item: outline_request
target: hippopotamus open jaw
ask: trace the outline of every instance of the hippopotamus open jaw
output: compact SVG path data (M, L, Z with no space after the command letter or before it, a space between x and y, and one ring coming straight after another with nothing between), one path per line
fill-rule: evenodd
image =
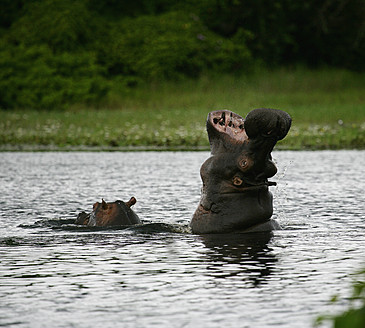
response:
M274 182L269 182L268 179L276 174L277 169L271 158L271 152L277 142L285 137L291 127L291 118L287 113L279 110L262 108L253 110L244 119L239 115L227 110L215 111L209 113L207 120L207 129L211 150L211 157L204 162L201 168L201 177L203 182L202 193L200 203L192 218L190 225L194 233L213 233L243 231L262 224L265 228L270 227L269 221L273 211L272 196L267 187L277 184Z
M77 224L91 226L103 227L114 226L128 226L142 223L137 215L131 208L136 202L136 198L132 197L128 202L124 202L120 200L114 202L106 203L103 199L101 203L97 202L93 205L93 211L90 213L81 212L78 216L75 222Z

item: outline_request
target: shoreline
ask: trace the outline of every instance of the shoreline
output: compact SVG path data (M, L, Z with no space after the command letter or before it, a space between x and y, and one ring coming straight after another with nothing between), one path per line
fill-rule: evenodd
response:
M0 145L0 153L11 152L84 152L209 152L211 148L204 146L118 146L114 147L110 146L89 146L85 145L73 146L41 145L23 144L13 145L9 144L7 145ZM361 151L365 150L365 147L346 147L340 148L310 147L302 148L294 147L276 146L273 151L339 151L354 150Z

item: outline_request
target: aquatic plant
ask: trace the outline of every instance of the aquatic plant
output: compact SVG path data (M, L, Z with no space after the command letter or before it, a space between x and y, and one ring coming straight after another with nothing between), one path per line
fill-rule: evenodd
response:
M327 316L325 315L318 317L315 323L315 328L321 325L326 321L331 321L334 328L361 328L365 327L365 269L355 274L356 278L352 285L352 294L348 300L348 309L341 313L340 314ZM338 296L334 296L332 300L333 304L338 301Z

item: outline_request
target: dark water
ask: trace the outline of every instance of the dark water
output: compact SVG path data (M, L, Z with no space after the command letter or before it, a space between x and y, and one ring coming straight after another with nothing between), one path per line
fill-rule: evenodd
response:
M365 266L365 165L365 151L337 151L333 152L277 152L273 154L278 164L277 187L272 187L275 204L274 215L284 229L270 234L239 234L199 236L188 233L188 222L198 203L201 184L198 169L209 154L205 152L76 153L0 153L0 326L27 327L310 327L317 315L342 310L346 305L344 301L334 306L327 301L334 295L348 296L350 292L351 274ZM123 230L74 228L72 221L80 210L91 210L93 202L103 198L108 201L119 199L128 200L133 194L137 199L135 210L147 225Z

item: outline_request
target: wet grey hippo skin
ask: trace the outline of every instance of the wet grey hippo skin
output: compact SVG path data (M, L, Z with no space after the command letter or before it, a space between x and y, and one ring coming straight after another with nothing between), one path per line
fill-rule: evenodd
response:
M90 213L81 212L76 219L75 224L85 225L90 226L105 227L110 226L128 226L142 223L137 215L131 208L136 202L136 200L133 196L128 202L124 202L120 200L114 202L106 203L103 199L101 203L97 202L93 205L93 211Z
M192 231L197 234L249 231L262 231L274 229L274 221L270 219L273 212L272 195L269 191L269 186L277 184L267 180L276 174L277 169L271 158L271 153L276 143L287 135L291 125L291 117L285 112L280 110L260 108L252 111L244 119L239 115L227 110L210 112L207 119L207 129L211 150L211 156L203 164L200 172L203 183L201 199L190 223Z

